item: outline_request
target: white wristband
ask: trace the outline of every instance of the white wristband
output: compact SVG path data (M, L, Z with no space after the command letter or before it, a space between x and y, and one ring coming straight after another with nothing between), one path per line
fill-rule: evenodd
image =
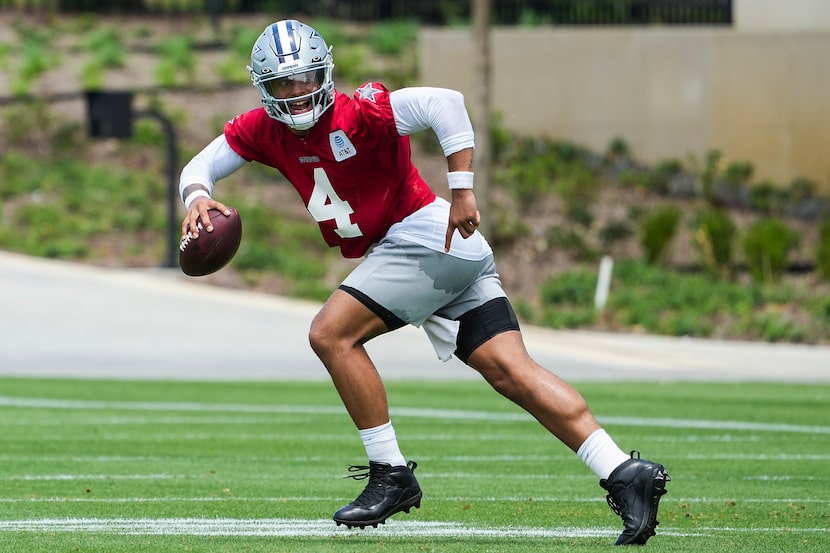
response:
M204 197L211 198L210 194L204 189L200 189L190 193L184 200L185 209L189 209L190 205L196 198L200 197Z
M458 189L472 189L474 181L474 173L465 171L454 171L447 173L447 177L449 189L453 190Z

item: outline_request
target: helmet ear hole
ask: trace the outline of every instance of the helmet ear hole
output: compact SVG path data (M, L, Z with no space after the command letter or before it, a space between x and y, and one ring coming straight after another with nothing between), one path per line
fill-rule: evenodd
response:
M312 127L334 101L333 63L331 49L314 29L296 20L282 20L268 26L254 44L249 68L253 85L259 90L263 106L270 117L298 130L306 130ZM310 100L310 109L298 111L297 106L305 100ZM289 105L289 101L294 105L294 110Z

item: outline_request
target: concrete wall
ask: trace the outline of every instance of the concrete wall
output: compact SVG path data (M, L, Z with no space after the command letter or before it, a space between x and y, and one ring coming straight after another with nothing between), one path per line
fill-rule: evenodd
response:
M703 157L710 148L722 151L727 161L751 161L756 168L754 180L769 179L786 186L797 175L815 180L824 191L830 191L830 32L769 32L711 28L510 28L494 28L491 35L493 110L503 115L503 126L516 132L566 139L603 152L614 137L624 137L638 159L650 163L669 158ZM466 30L424 28L418 40L422 84L456 88L472 99L471 32Z
M807 31L826 30L830 29L830 6L826 0L733 0L733 19L735 28L739 30L772 31L778 32L793 31Z

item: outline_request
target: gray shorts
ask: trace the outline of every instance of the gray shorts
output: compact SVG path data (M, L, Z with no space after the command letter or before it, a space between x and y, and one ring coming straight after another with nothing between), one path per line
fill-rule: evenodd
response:
M425 320L433 315L452 320L456 320L464 314L494 299L506 297L496 270L492 254L477 262L452 256L397 237L387 237L372 249L365 258L341 284L386 321L391 330L407 324L421 326Z

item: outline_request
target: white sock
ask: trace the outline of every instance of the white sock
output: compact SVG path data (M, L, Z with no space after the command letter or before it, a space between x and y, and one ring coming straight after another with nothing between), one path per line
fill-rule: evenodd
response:
M383 425L367 429L359 430L360 435L364 445L369 460L374 462L390 464L392 466L406 466L406 461L399 448L394 429L390 421Z
M584 463L601 479L607 479L611 472L630 457L622 451L604 429L598 429L588 437L582 445L578 448L577 454Z

